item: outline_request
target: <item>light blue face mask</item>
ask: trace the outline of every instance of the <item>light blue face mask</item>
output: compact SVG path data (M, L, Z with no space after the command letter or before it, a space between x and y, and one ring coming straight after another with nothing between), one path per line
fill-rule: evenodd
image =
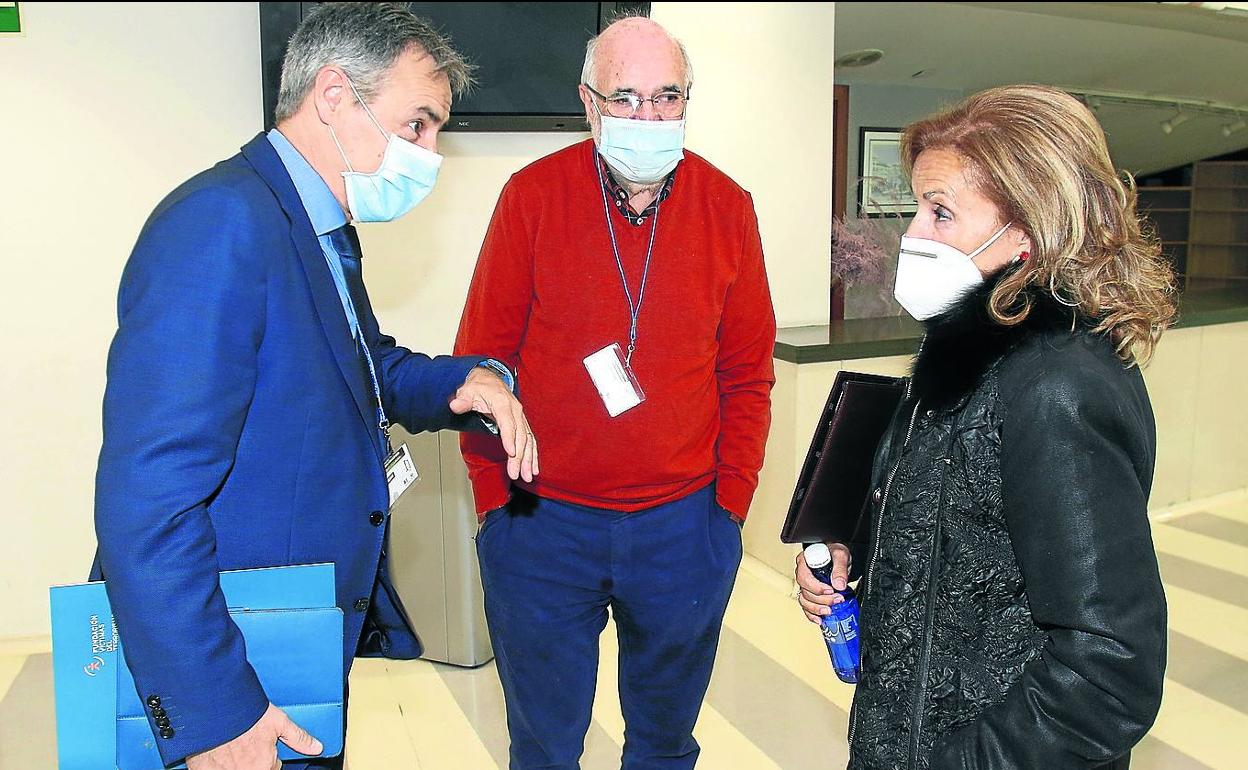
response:
M600 114L601 124L598 141L598 151L613 170L629 181L639 184L653 184L665 178L683 158L685 120L643 120L612 117Z
M433 189L444 157L387 132L382 128L356 90L354 84L347 80L363 109L383 136L387 136L387 144L381 163L375 172L363 173L354 171L331 125L331 135L348 169L342 173L345 182L348 207L354 221L361 222L386 222L399 218L420 203Z

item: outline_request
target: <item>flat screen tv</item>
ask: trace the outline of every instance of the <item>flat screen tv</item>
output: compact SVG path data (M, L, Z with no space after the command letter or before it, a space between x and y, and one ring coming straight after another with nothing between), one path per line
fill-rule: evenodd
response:
M616 18L626 14L649 15L650 2L431 2L407 4L412 10L451 37L456 48L478 67L476 89L455 101L446 131L586 131L583 108L576 91L582 68L586 42ZM272 127L281 69L287 42L303 16L318 3L260 2L260 13L263 91L266 129Z

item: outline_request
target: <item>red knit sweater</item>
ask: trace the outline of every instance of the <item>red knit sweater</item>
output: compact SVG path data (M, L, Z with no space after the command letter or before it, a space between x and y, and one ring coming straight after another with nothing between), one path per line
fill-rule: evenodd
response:
M540 447L540 477L522 486L540 496L593 507L633 511L675 500L715 481L719 504L744 519L756 487L769 426L775 322L751 196L701 157L687 151L678 168L670 196L660 206L649 279L639 318L637 348L631 364L647 400L611 419L584 366L583 358L614 342L627 348L630 315L607 229L591 140L544 157L514 175L503 189L482 247L454 350L495 357L517 371L517 390ZM498 440L484 435L465 434L460 441L480 513L505 505L511 484ZM636 302L651 222L634 227L613 210L612 215L623 266Z

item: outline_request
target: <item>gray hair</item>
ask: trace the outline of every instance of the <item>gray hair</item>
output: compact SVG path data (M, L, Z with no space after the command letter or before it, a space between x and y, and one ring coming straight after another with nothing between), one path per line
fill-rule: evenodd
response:
M473 84L474 66L452 47L451 41L400 3L363 3L344 2L320 4L306 16L290 39L283 63L275 119L280 122L294 115L313 88L318 72L327 65L340 66L354 84L361 98L368 103L374 97L395 61L412 46L418 46L433 59L435 70L446 75L453 93L457 96L467 92Z
M597 48L601 33L589 39L586 48L586 52L581 75L581 82L599 91L597 67ZM668 37L677 47L680 53L685 73L685 86L687 91L691 88L693 80L693 73L691 63L686 48L682 42L668 33ZM634 19L648 19L648 17L639 15L623 15L613 20L612 25L619 22Z

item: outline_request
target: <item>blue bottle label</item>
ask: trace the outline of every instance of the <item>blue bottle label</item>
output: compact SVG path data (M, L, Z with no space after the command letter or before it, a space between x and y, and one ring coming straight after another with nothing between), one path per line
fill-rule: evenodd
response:
M857 603L851 593L846 601L832 606L830 615L824 617L821 627L833 666L838 678L847 683L857 683L859 674L859 644L858 611Z
M845 644L858 638L856 619L850 616L838 619L830 617L826 618L823 625L823 634L827 642L834 644Z
M859 676L859 658L858 605L852 589L847 588L840 592L846 601L831 606L829 615L822 617L821 630L837 677L842 681L848 683L857 683ZM830 566L811 570L816 578L828 585L832 584Z

